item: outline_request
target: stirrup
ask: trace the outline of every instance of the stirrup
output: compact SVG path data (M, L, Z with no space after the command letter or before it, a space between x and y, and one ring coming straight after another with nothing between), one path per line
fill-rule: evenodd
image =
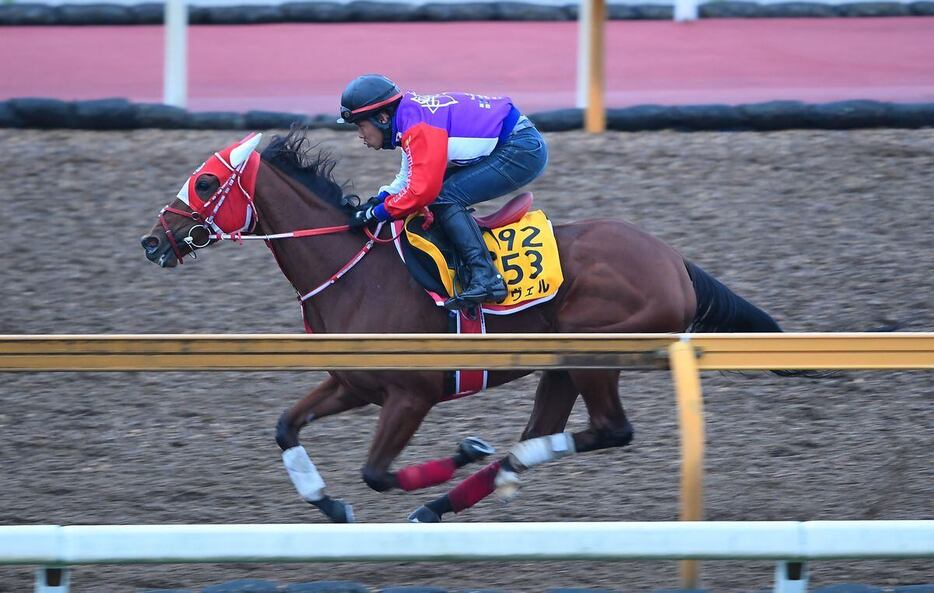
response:
M485 303L498 303L503 301L509 293L504 287L500 297L496 292L488 292L478 299L465 299L459 294L449 298L444 303L444 308L453 311L469 309L475 306L480 307Z
M474 308L479 308L483 302L470 300L464 300L458 295L447 299L443 305L444 308L450 311L456 312L461 311L471 319L475 319Z

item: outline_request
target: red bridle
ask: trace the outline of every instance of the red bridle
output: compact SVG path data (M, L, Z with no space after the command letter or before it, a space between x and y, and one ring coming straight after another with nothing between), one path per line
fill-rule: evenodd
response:
M234 240L240 243L246 239L270 241L281 239L319 236L351 230L348 225L302 229L284 233L261 235L250 234L256 227L259 217L253 201L253 188L260 160L259 155L247 147L251 152L246 156L240 153L237 166L233 165L232 152L252 140L252 148L259 142L254 133L238 143L213 156L194 172L177 196L189 208L185 210L168 205L159 212L159 220L179 264L183 263L184 255L166 219L166 214L171 213L194 221L183 241L188 247L193 258L197 258L195 250L209 246L213 241ZM333 284L359 262L376 243L391 243L394 238L380 239L378 235L384 223L379 223L374 233L365 227L365 232L369 240L349 261L323 283L305 294L299 294L299 300L303 302ZM202 202L191 184L197 183L197 177L207 173L214 174L219 180L224 172L228 175L210 198ZM225 224L235 219L234 227L242 221L244 226L237 230L223 229L216 220L219 216ZM244 212L238 212L230 210L233 204L243 204ZM200 240L192 233L199 229L204 232L204 238Z
M255 228L258 218L252 195L260 158L254 150L262 135L252 133L237 143L215 154L201 165L189 178L178 193L178 199L187 206L189 210L183 210L167 205L159 212L159 221L179 263L183 265L183 256L176 239L165 218L165 213L170 212L196 222L188 231L185 241L194 257L196 248L207 246L211 240L211 232L250 232ZM222 181L216 191L205 201L198 196L196 186L199 176L209 174ZM192 233L198 229L202 229L207 236L202 243L198 243ZM243 212L230 211L230 203L243 204ZM229 207L222 211L225 204Z
M350 230L349 225L344 225L303 229L284 233L260 235L244 235L242 230L231 233L220 232L209 233L206 224L196 224L190 228L184 241L189 247L192 257L196 258L196 250L210 245L213 241L232 240L242 244L243 240L263 240L267 242L282 239L321 236ZM379 223L373 233L367 226L363 229L369 239L359 251L342 267L319 286L304 294L299 295L299 300L303 302L333 284L361 260L370 250L374 244L383 244L392 242L395 238L382 239L377 237L384 223ZM198 223L210 223L205 219L200 211L183 210L167 205L160 211L159 220L162 226L179 264L183 264L183 256L174 235L165 219L165 213L172 213L192 220ZM198 228L204 229L206 236L205 240L199 244L191 232ZM251 197L248 202L254 213L253 223L247 232L251 232L259 218ZM221 188L205 204L202 210L207 209L220 194Z
M198 245L190 232L199 227L206 229L205 225L195 225L190 230L184 240L189 246L192 257L196 258L196 250L208 246L212 241L233 240L241 244L245 240L263 240L267 242L280 239L310 237L332 234L351 230L349 225L344 225L303 229L284 233L260 235L244 235L240 232L207 234L207 238L203 244ZM369 240L363 246L347 263L320 285L304 294L299 294L298 299L303 302L332 285L358 263L370 251L374 244L382 244L394 242L395 238L381 239L378 235L384 223L380 222L373 233L368 227L364 227L364 231ZM164 213L169 212L197 221L202 221L201 215L197 212L180 210L167 205L161 210L159 219L165 231L167 237L180 264L182 264L183 256L178 248L174 235L165 220Z

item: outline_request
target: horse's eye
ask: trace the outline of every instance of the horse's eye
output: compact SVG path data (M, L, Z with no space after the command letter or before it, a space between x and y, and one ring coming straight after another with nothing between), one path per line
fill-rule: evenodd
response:
M196 183L195 188L198 191L207 191L210 187L210 181L204 178L200 178Z

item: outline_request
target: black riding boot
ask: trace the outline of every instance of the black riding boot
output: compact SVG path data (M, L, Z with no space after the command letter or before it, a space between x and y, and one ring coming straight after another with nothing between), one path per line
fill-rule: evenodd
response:
M455 297L450 299L445 303L445 307L452 310L485 302L500 302L508 295L505 282L493 263L487 247L483 240L482 233L473 217L462 206L455 204L446 204L435 208L437 214L436 221L440 223L449 240L464 265L469 271L469 280L466 287Z

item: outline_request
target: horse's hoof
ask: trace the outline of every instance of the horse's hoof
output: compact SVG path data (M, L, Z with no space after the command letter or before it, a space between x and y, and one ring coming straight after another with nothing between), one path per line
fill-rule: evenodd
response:
M421 506L408 516L408 521L412 523L440 523L442 520L440 516L426 506Z
M351 505L340 500L336 500L326 496L318 501L312 501L311 504L315 506L333 522L338 523L354 523L354 515Z
M520 484L520 480L517 473L506 469L501 468L498 472L494 482L496 496L503 502L509 502L515 498L518 494Z
M495 448L484 440L478 437L471 436L466 438L460 443L458 448L459 452L471 462L479 461L490 455L495 453Z

